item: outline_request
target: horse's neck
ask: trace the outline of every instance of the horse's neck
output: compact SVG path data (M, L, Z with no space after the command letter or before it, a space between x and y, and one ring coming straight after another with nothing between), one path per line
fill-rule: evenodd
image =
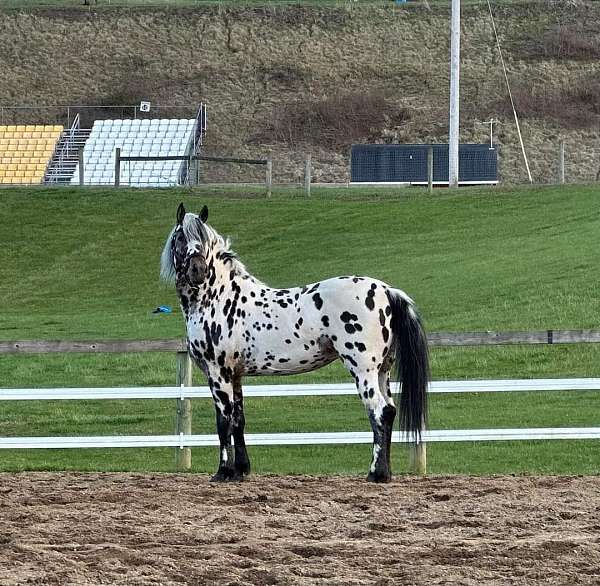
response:
M244 265L226 251L214 251L207 257L208 275L204 285L209 289L220 291L223 290L223 293L230 292L234 295L238 288L247 291L255 289L265 288L264 284L248 272Z

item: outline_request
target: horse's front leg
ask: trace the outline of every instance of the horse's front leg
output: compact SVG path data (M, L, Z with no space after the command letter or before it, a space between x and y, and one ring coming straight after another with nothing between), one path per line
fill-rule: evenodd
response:
M229 383L217 382L209 377L209 383L215 404L217 433L219 438L220 449L219 456L219 467L216 473L211 480L217 482L227 481L236 479L235 462L233 449L231 441L233 429L233 386Z
M240 479L246 476L250 473L250 462L247 451L244 437L245 419L243 407L243 397L240 377L233 380L233 435L235 446L235 470L236 474Z

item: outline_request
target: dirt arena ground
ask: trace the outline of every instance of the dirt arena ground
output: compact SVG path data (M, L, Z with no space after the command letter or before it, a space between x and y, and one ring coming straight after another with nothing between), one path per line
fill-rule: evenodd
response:
M204 475L169 475L24 473L0 475L0 584L118 585L175 584L261 585L536 584L600 584L600 477L459 477L399 478L387 485L372 485L359 478L255 477L241 484L212 485Z

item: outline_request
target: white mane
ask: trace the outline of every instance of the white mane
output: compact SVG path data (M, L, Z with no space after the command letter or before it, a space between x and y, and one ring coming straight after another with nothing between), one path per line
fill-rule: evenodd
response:
M171 246L171 242L176 229L176 227L174 227L167 238L161 254L160 269L160 279L167 283L174 283L176 276L174 261Z
M182 227L186 241L189 243L195 242L199 243L206 253L212 252L216 254L218 252L225 253L225 257L232 265L236 273L247 273L245 266L238 260L236 255L230 248L230 240L221 235L209 225L205 223L197 222L198 215L192 213L188 213L184 216ZM167 238L161 254L160 271L160 279L168 283L174 283L176 276L175 265L171 245L177 226L175 226L171 231Z

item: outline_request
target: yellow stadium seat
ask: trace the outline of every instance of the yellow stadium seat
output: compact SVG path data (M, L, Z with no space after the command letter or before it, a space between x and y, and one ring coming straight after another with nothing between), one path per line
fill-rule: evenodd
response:
M14 125L10 125L6 126L6 131L8 132L12 132L16 131L17 127Z
M5 132L3 135L4 138L8 139L12 139L14 136L14 132L12 131L8 132Z
M36 127L35 125L26 125L25 127L25 131L28 132L34 132Z
M25 175L25 171L23 170L16 170L15 172L15 176L19 178L23 178Z
M15 171L10 169L7 169L5 172L5 177L11 178L15 176Z
M22 138L26 139L30 139L33 137L33 133L30 131L24 131L22 135Z
M13 163L9 163L7 167L8 170L12 171L16 171L17 167L17 164Z
M36 125L34 128L35 132L43 132L45 128L43 125Z
M16 128L17 131L20 132L24 132L25 130L25 125L17 125Z
M0 178L6 177L5 176L6 171L4 169L0 169Z
M0 138L0 146L4 146L9 144L9 139L7 138Z
M36 165L37 170L40 171L45 171L46 169L46 164L42 163L40 163Z
M62 132L62 131L64 128L64 126L60 125L54 125L53 128L54 131L57 132Z
M22 182L22 178L17 177L13 177L11 183L14 184L21 184Z
M37 169L37 165L32 163L27 163L26 166L27 171L30 171L35 172Z

